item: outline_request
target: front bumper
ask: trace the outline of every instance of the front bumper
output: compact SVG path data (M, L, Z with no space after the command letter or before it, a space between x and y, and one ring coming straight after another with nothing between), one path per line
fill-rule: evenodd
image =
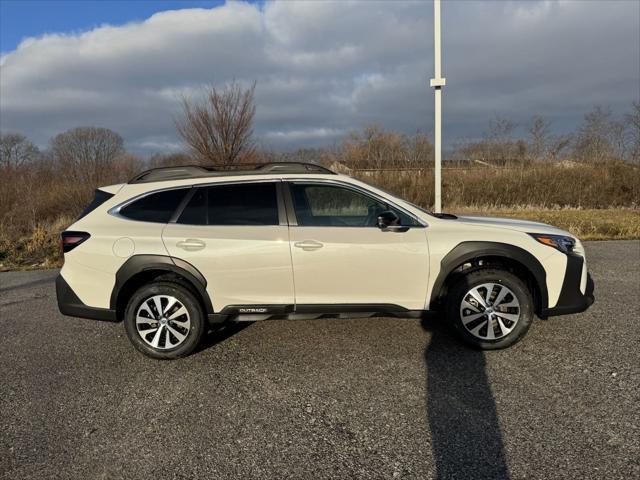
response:
M541 318L583 312L589 308L594 302L594 283L590 274L587 274L587 280L584 295L580 288L584 258L576 254L568 254L564 281L558 301L555 307L551 308L543 309L541 313Z
M116 312L113 310L87 306L80 300L61 274L56 277L56 292L59 311L64 315L89 319L109 321L117 321Z

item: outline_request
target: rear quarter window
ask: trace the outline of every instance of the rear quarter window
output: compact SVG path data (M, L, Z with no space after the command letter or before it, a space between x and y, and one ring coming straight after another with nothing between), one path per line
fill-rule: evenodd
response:
M90 203L82 212L78 218L78 220L86 216L105 202L114 196L113 194L103 191L97 188L94 193L94 198Z
M162 223L168 223L172 215L189 190L189 188L167 190L149 194L122 207L118 213L122 216L134 220L147 222Z

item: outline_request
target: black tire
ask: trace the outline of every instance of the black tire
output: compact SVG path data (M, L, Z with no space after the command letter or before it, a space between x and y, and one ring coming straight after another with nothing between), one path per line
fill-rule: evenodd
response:
M136 349L148 356L157 359L174 359L186 356L193 352L200 342L206 327L205 317L200 303L190 289L177 283L165 281L151 283L143 286L134 293L127 304L124 317L124 325L127 336ZM165 348L155 348L144 340L138 332L136 318L138 310L146 300L150 299L156 295L171 296L178 300L187 311L190 323L190 327L186 336L177 346ZM177 337L172 335L171 339L178 341ZM165 336L170 334L165 327ZM153 338L150 333L146 338ZM179 330L184 333L186 329Z
M465 343L479 349L486 350L502 349L510 346L522 339L529 329L534 317L534 307L531 293L524 282L513 274L505 270L489 268L482 268L460 276L449 291L446 308L448 319ZM511 291L506 298L510 299L512 293L519 303L519 317L514 324L504 318L500 317L501 325L497 323L501 312L495 312L492 317L492 334L496 339L480 338L469 331L479 328L478 335L488 337L489 322L484 314L476 320L467 323L468 329L462 319L461 307L466 295L472 289L488 283L498 284L507 288ZM479 306L474 304L479 312L489 311L483 306ZM508 333L504 334L502 324L512 328ZM464 315L474 315L474 310L465 310ZM493 287L494 292L500 291L500 287ZM480 290L486 292L488 289ZM502 308L508 310L507 306ZM504 335L497 338L500 334Z

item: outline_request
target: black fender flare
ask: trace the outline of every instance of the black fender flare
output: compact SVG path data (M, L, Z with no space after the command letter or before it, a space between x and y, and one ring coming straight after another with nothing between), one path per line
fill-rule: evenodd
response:
M548 293L546 279L546 271L536 257L522 248L509 244L499 242L477 241L466 241L460 243L449 252L441 261L440 270L433 287L430 299L430 308L437 302L442 288L447 278L457 267L480 257L497 257L515 261L524 266L531 274L536 283L540 297L540 308L545 309L548 305Z
M193 285L199 294L203 302L207 314L213 314L214 312L211 300L206 289L207 283L205 278L200 271L190 263L180 259L168 256L148 254L132 255L116 272L115 284L110 297L110 308L116 311L118 298L122 288L132 277L142 272L152 270L166 271L168 273L174 273L183 277Z

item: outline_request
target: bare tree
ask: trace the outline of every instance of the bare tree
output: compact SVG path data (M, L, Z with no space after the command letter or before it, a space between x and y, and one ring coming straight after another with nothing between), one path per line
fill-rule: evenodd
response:
M563 152L567 151L570 147L573 140L573 134L567 134L563 135L553 135L551 143L549 147L549 157L554 160L558 160L559 158L563 156Z
M193 158L189 155L183 152L173 152L164 154L160 153L156 153L151 156L149 160L149 166L154 168L159 167L177 166L182 165L186 165L194 163Z
M609 136L612 150L611 154L614 158L623 159L627 158L627 152L629 145L629 141L627 133L627 129L624 121L613 120L610 124L609 129Z
M414 136L407 138L406 157L407 157L406 162L411 167L423 167L433 161L434 155L434 147L427 135L421 132L417 132Z
M13 169L18 168L37 159L40 153L38 148L23 135L16 133L9 133L0 135L0 169Z
M631 112L625 115L625 121L629 139L629 154L630 160L637 163L640 162L640 101L632 102L632 107Z
M110 168L108 168L102 181L126 181L142 171L145 167L146 162L140 156L127 152L121 154L114 157L110 164Z
M530 153L534 160L541 160L547 158L551 141L551 130L550 128L551 122L541 116L535 115L532 118L528 127L528 131L530 139L529 146Z
M584 116L583 122L576 134L573 149L573 153L576 159L587 162L599 162L615 158L622 158L624 152L620 150L623 148L624 142L621 138L624 130L620 128L620 124L613 119L613 115L610 109L598 106Z
M433 147L427 136L419 132L411 136L384 129L381 125L375 124L366 125L361 131L353 131L342 141L340 161L349 168L373 169L390 168L412 168L424 166L427 162L433 158Z
M512 135L518 125L509 119L495 114L495 116L489 120L489 131L487 135L489 139L498 142L506 142L511 140Z
M120 135L108 129L91 127L81 127L72 129L58 135L50 141L51 153L56 166L64 170L69 177L81 182L95 183L110 175L112 163L124 153L123 140Z
M189 147L198 161L204 163L228 165L245 161L253 156L255 152L255 144L252 138L253 133L252 126L255 113L254 95L255 87L255 81L250 88L243 88L239 83L235 82L221 90L212 85L208 90L205 101L200 103L191 102L187 98L183 99L183 117L175 122L178 133Z
M526 154L526 144L523 142L515 142L513 139L513 134L518 125L509 119L496 114L489 122L489 130L484 136L484 140L480 145L486 153L486 159L495 162L504 163L517 158L522 160Z

